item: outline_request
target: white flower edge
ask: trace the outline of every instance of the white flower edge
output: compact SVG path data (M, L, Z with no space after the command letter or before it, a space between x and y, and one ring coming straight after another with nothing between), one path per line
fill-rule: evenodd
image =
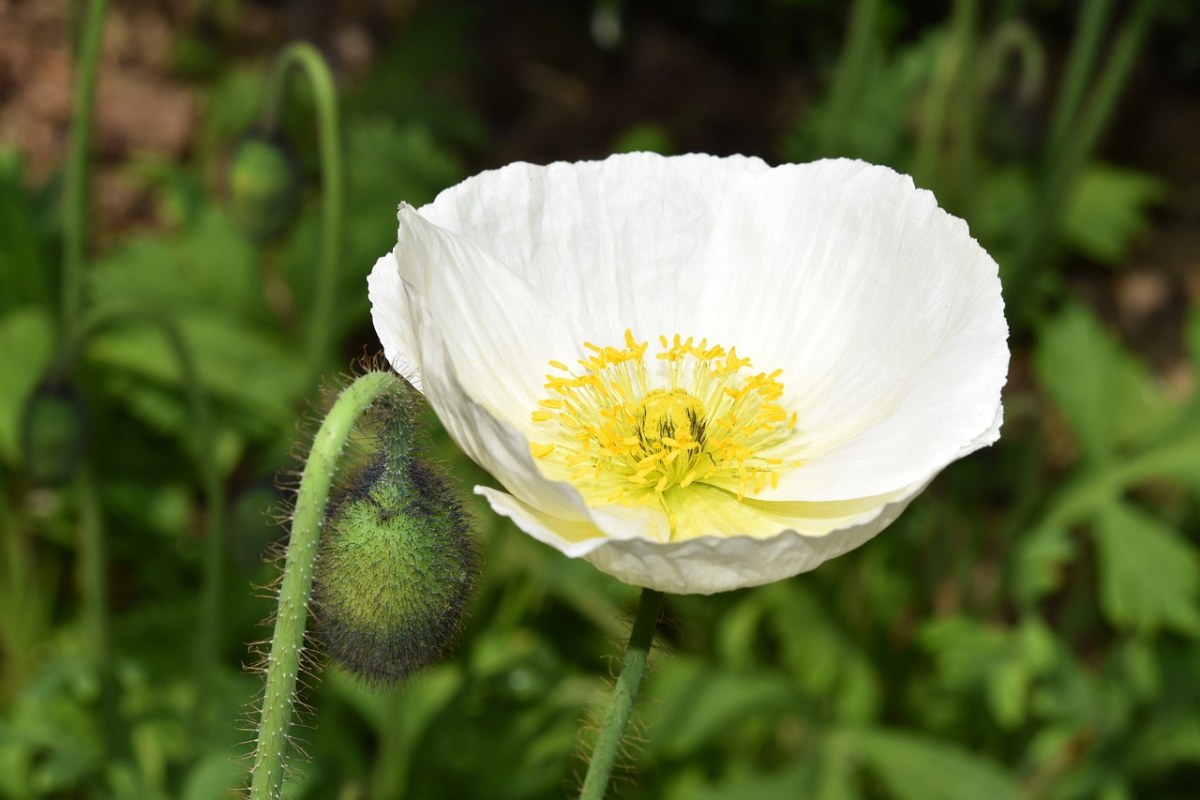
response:
M702 537L679 542L660 542L639 538L615 540L601 537L570 541L562 537L564 529L586 534L590 527L585 523L551 519L509 495L488 487L476 487L476 493L485 497L495 512L508 518L528 534L572 557L582 557L601 570L629 584L676 594L711 594L766 584L815 569L824 562L857 548L890 525L923 489L924 484L862 515L858 520L820 535L809 535L787 529L766 538L743 535Z

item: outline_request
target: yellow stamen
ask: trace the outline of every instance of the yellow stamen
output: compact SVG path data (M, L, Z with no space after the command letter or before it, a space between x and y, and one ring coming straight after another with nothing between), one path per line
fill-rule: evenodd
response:
M544 443L531 444L531 453L553 477L571 481L590 503L657 506L666 512L672 538L688 535L677 528L679 505L687 502L689 487L702 485L728 492L740 500L779 485L780 474L799 465L795 435L798 413L778 404L784 393L780 370L750 374L751 361L730 348L679 335L657 337L662 350L646 365L647 342L640 342L627 329L623 348L584 342L587 355L578 361L582 371L574 372L561 361L548 362L560 375L546 375L548 395L530 415Z

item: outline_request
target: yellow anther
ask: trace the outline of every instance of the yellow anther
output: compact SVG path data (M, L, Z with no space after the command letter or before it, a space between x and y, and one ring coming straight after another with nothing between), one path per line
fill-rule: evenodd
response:
M543 441L529 447L547 470L561 469L590 502L659 505L667 514L673 536L679 518L670 506L686 500L687 494L670 491L708 482L742 497L779 484L780 473L801 463L790 454L797 414L776 402L783 397L782 370L746 375L751 360L705 338L659 335L657 358L664 365L652 372L645 361L648 343L637 340L632 329L624 331L623 346L604 346L585 341L579 370L573 373L562 360L548 362L557 373L545 375L548 394L531 414Z

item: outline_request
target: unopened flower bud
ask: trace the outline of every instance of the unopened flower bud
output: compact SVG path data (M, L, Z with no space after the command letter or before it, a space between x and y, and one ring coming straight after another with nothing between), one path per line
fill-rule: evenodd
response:
M280 232L291 219L298 201L300 182L296 161L281 139L260 134L250 134L240 143L232 159L229 176L229 195L233 216L248 235L259 240L264 240Z
M85 455L89 437L87 411L84 401L67 378L57 374L51 374L42 380L26 403L21 421L20 442L26 473L36 482L53 486L65 484L74 476Z
M398 458L393 454L379 456L354 479L328 513L317 562L314 593L318 635L330 656L343 667L370 682L394 683L440 659L456 642L479 575L480 561L467 514L448 478L434 465L412 457Z

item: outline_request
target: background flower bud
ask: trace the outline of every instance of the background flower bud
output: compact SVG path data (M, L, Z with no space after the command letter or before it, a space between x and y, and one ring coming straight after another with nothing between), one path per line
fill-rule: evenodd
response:
M245 137L232 157L229 175L229 194L232 213L247 235L259 240L264 240L280 232L292 218L298 201L300 182L296 160L279 137L255 133Z
M51 374L42 380L27 401L21 420L20 441L22 456L27 474L38 483L55 486L65 484L74 476L86 453L89 438L87 409L82 398L66 376Z

